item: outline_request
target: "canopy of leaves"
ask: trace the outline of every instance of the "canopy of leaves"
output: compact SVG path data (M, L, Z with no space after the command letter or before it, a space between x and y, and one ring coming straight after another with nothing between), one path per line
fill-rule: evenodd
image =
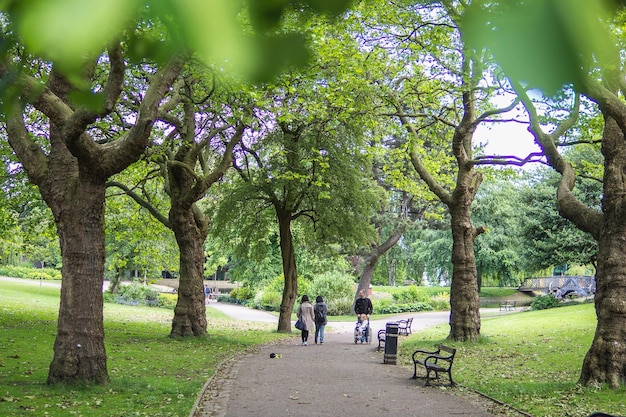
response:
M149 26L158 26L161 33L166 35L157 39L137 33L127 37L129 47L134 50L136 56L151 60L157 60L167 55L164 51L189 50L197 52L207 63L223 65L242 74L267 77L274 74L285 65L303 65L307 59L304 39L294 31L277 30L287 12L293 11L337 15L344 10L352 0L286 0L272 1L240 0L209 2L201 0L166 1L156 0L62 0L58 1L32 0L28 1L5 1L0 4L0 12L7 13L15 24L15 34L21 38L29 51L53 61L71 77L80 77L84 55L98 54L112 39L124 37L139 22L149 22Z
M611 11L607 6L610 2L599 0L586 0L573 6L570 0L513 0L497 1L481 0L472 2L462 26L464 36L467 43L478 50L488 48L508 75L516 81L541 89L549 94L556 93L563 85L579 83L582 72L594 61L599 62L604 67L611 63L606 59L613 55L615 45L602 21L607 19Z

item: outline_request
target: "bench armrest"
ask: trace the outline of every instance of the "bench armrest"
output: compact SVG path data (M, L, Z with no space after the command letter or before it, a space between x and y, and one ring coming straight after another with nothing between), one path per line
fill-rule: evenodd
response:
M434 355L429 355L431 356L427 356L424 360L424 362L426 365L429 361L435 363L439 360L448 361L446 362L451 362L453 358L453 356L449 355L450 356Z
M415 359L416 355L420 354L425 355L435 355L439 353L439 350L433 351L420 350L416 350L412 355L413 362L415 362Z

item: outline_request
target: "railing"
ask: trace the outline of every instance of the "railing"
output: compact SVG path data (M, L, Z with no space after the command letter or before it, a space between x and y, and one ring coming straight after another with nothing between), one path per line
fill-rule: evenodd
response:
M523 281L519 288L522 291L529 291L538 290L546 292L556 291L558 289L583 290L590 293L595 292L595 277L591 276L554 276L550 277L546 277L528 278Z

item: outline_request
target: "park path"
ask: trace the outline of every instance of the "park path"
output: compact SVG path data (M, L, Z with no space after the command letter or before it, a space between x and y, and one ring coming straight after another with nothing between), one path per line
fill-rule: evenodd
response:
M302 346L299 332L295 331L293 337L275 344L259 347L226 360L200 393L190 417L264 417L289 416L326 417L344 414L403 417L469 417L520 416L516 412L486 399L464 388L424 387L424 379L411 380L412 369L398 365L383 364L384 353L376 351L377 341L368 344L354 343L353 334L354 323L342 323L330 322L327 329L324 345L313 344L313 334L309 338L309 346ZM223 303L211 303L210 307L215 308L234 318L253 321L277 322L277 317L269 313ZM449 312L427 312L400 316L396 318L413 317L413 332L448 321ZM388 320L372 320L373 334L385 325ZM499 314L494 311L485 311L486 315Z
M349 413L377 416L410 417L492 417L497 416L520 417L528 416L484 398L464 388L424 387L424 379L411 380L412 368L383 363L384 353L375 351L377 344L354 344L353 331L355 322L332 322L328 326L324 345L315 345L311 334L309 346L302 346L298 331L289 339L272 345L261 346L225 360L214 375L203 387L190 413L190 417L269 417L286 416L329 417ZM382 320L372 319L373 334L385 327L386 322L409 317L414 317L412 329L414 333L433 325L449 322L449 312L425 312L402 315ZM278 323L278 318L273 314L232 304L211 302L210 306L238 320ZM481 318L515 312L500 312L495 309L481 309ZM1 277L0 280L17 280L43 286L60 284ZM270 358L270 353L279 354L274 358Z

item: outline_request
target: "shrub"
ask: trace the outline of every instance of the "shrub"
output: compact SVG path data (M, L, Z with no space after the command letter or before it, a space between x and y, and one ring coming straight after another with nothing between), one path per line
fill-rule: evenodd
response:
M349 315L352 307L353 301L353 297L352 296L348 297L340 298L335 298L324 301L327 303L328 309L327 314L330 316Z
M159 297L158 293L149 287L138 284L133 284L129 285L123 285L118 288L117 294L105 293L105 301L114 302L119 304L134 305L144 304L150 306L159 306Z
M430 303L426 302L408 303L403 304L395 303L390 300L379 300L374 307L374 312L377 314L397 314L411 312L430 311L434 310Z
M253 299L255 294L254 293L251 287L247 286L232 289L229 294L230 298L236 299L242 301L246 301L251 300Z
M548 309L552 308L559 307L559 301L554 295L548 294L550 295L543 295L535 297L532 302L530 306L531 310L539 310Z
M430 303L433 309L438 311L450 309L450 297L449 293L445 292L438 293L430 299Z
M272 311L279 311L282 300L282 293L277 291L260 291L255 298L255 307L263 310Z
M178 296L175 294L157 294L158 298L157 297L158 306L164 308L174 310L174 309L176 305Z
M318 295L321 295L328 306L328 315L344 315L349 314L352 307L354 295L354 278L350 275L342 273L332 272L326 272L318 276L311 282L309 290L309 296L313 302Z
M59 270L51 268L42 268L40 269L36 268L8 265L0 266L0 275L17 278L32 279L55 280L61 280L61 273Z
M429 295L425 289L414 285L410 285L409 287L403 288L396 292L392 294L393 299L400 304L407 304L419 302L424 303L429 303L430 299Z

